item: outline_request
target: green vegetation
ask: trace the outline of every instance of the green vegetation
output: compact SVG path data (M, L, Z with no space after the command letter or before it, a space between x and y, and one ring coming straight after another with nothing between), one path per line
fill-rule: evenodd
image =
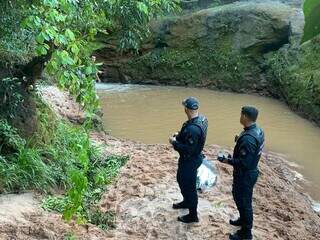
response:
M117 175L120 168L125 164L129 157L121 156L108 156L105 158L100 154L98 154L96 159L90 162L88 170L86 174L87 182L87 188L83 195L83 198L77 209L74 210L73 214L76 214L79 222L88 222L96 225L105 230L106 230L115 226L115 214L111 211L104 213L94 205L99 202L102 195L107 189L107 187ZM68 196L56 197L50 196L43 200L42 207L46 210L63 213L66 219L70 219L70 210L74 209L69 207L73 205L72 197L74 193L70 194L70 191Z
M34 48L35 44L33 34L29 31L21 27L21 23L26 16L27 16L27 12L25 11L23 5L27 2L24 0L17 0L15 1L1 1L0 8L1 15L0 20L0 65L1 68L7 68L11 69L15 64L27 64L34 56ZM15 77L10 75L5 76L8 77ZM2 75L0 72L0 78Z
M23 98L20 87L21 83L19 82L17 78L5 78L0 81L0 103L1 101L0 108L1 106L0 117L1 117L5 119L7 118L12 119L16 114L17 109L20 103L22 102Z
M268 63L270 67L269 72L269 79L272 83L273 92L277 91L278 95L284 99L290 107L311 119L320 125L320 64L319 60L320 52L320 36L318 36L303 44L298 52L293 49L284 49L274 54L269 58Z
M89 117L98 109L98 99L94 87L99 65L91 56L93 48L102 44L96 44L96 34L108 35L115 32L119 40L119 49L137 50L141 42L149 33L147 25L151 18L164 14L177 8L176 2L167 0L114 0L110 1L96 0L73 1L69 0L21 0L17 1L10 1L0 6L1 12L5 13L1 20L0 51L1 64L7 71L6 77L15 77L27 89L35 84L41 77L43 69L50 76L54 77L60 87L70 91L84 107Z
M169 12L177 10L177 2L169 0L80 0L10 0L1 2L0 34L0 193L9 193L30 190L37 190L47 195L42 205L44 209L61 213L66 220L77 219L78 223L88 222L107 230L115 225L115 212L102 213L96 205L121 168L128 160L128 156L104 156L101 148L90 141L89 134L91 122L99 106L95 88L95 82L100 65L91 54L96 50L105 46L100 40L108 35L116 39L118 50L129 54L137 53L144 39L148 38L150 34L148 24L150 20ZM145 79L150 77L164 84L179 82L189 86L202 86L239 91L256 87L254 76L260 71L254 59L245 53L232 52L228 38L222 40L201 48L186 45L177 50L170 48L151 52L133 60L126 67L128 72ZM320 31L315 12L319 11L319 6L314 0L306 1L305 10L307 22L304 40L313 39L304 44L299 52L281 51L270 57L268 63L272 84L289 105L320 123L320 77L319 68L320 42L319 37L313 37ZM37 95L35 90L41 79L50 81L73 94L86 111L88 121L81 126L75 126L66 121L57 118L50 108ZM26 126L29 120L35 129L27 138L21 134L22 130L13 126ZM63 191L64 195L55 196L56 190ZM76 239L71 233L64 239ZM213 2L214 6L221 4L218 0ZM142 72L151 74L143 77ZM18 125L14 123L23 119Z
M71 234L67 234L64 238L64 240L76 240L76 236L75 238L74 234L70 233Z
M246 56L224 50L220 48L211 47L205 48L195 48L188 49L174 49L166 48L153 51L139 58L133 59L124 67L129 75L135 76L135 80L144 79L154 79L163 84L174 84L175 82L180 85L195 86L202 86L221 89L228 89L234 91L241 91L244 89L250 89L250 87L255 80L245 76L246 72L253 72L257 71L253 60ZM146 73L149 75L142 75Z
M50 195L43 204L43 208L61 212L66 220L71 220L75 215L79 223L88 221L105 229L114 226L114 213L102 213L94 206L101 196L128 158L123 156L103 156L102 152L89 140L89 132L99 105L95 89L95 83L99 66L92 54L96 50L105 46L96 39L111 34L117 37L119 50L136 52L144 38L149 35L148 23L150 19L177 9L177 2L169 0L84 0L80 1L66 0L9 0L1 3L0 34L0 193L18 192L26 190L37 190ZM57 119L51 110L34 91L42 80L56 84L61 88L69 91L83 107L88 119L83 126L74 126L65 121ZM52 195L56 189L65 191L65 196L57 197ZM23 139L20 127L31 128ZM65 239L73 239L72 234Z
M55 189L65 190L67 195L61 198L53 197L48 197L44 203L43 208L61 212L66 220L71 220L75 214L79 222L89 221L100 226L105 229L111 226L112 213L103 214L97 209L92 206L99 200L107 185L110 184L119 171L120 167L124 165L128 158L124 156L102 156L101 147L96 146L90 142L88 134L84 128L72 126L71 124L57 119L48 106L47 106L38 98L37 103L38 114L40 121L38 127L37 133L27 142L19 136L16 130L8 124L6 120L0 120L0 192L19 192L25 190L34 189L46 193L54 192Z
M305 0L304 5L305 24L304 31L304 35L302 41L303 42L305 42L311 39L317 35L320 34L320 1L318 0Z

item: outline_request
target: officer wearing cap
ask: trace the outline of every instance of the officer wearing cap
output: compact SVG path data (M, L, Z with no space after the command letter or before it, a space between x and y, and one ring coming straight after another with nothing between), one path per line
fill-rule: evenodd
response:
M252 201L253 189L259 174L258 165L264 145L264 133L262 129L257 126L256 122L258 115L258 110L254 107L246 106L242 108L240 122L244 126L244 130L240 135L235 137L236 145L234 149L233 156L229 155L228 157L224 156L218 156L218 160L224 163L232 165L234 169L233 174L233 184L232 189L233 197L240 215L240 217L236 220L230 220L231 225L242 227L234 234L230 234L229 238L232 240L252 239L253 216Z
M192 97L190 97L182 102L186 114L188 119L183 125L179 133L177 133L172 137L169 140L173 147L180 155L178 163L177 179L183 198L182 202L173 204L173 209L180 209L184 208L189 209L189 214L179 217L178 216L178 221L185 223L199 222L197 213L198 197L196 187L197 170L205 156L202 153L205 143L207 134L208 122L205 116L199 114L198 110L199 108L199 103L197 99Z

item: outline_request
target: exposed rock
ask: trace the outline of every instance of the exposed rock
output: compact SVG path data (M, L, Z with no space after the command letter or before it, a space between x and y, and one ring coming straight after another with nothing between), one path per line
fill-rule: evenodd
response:
M38 128L38 118L36 108L36 103L33 97L27 93L22 93L23 95L23 102L18 105L15 111L14 118L10 119L9 119L11 124L16 128L21 136L25 137L29 137L33 135L36 131Z
M302 15L301 9L292 8L287 5L272 1L265 3L240 2L199 11L195 13L177 17L169 17L160 22L152 23L153 36L151 40L144 45L140 55L123 57L106 62L104 80L111 82L123 82L180 85L197 86L224 89L228 89L239 92L250 91L256 91L263 92L267 83L261 73L260 64L263 60L263 54L277 50L290 42L298 42L302 32L300 17L299 22L293 23L292 19L296 19ZM108 56L108 48L99 52L100 57Z
M39 91L44 101L45 99L46 103L58 113L58 116L60 116L68 120L73 123L77 123L82 124L86 120L85 115L83 109L80 104L76 103L73 98L69 93L61 91L56 87L54 86L47 86L45 87L40 87Z

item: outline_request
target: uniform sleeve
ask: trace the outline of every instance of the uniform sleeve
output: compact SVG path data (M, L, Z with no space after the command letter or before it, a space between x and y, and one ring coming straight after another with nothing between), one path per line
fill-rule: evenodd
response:
M181 141L181 130L177 136L176 135L176 140L179 141Z
M254 138L250 136L245 136L241 141L239 149L240 152L238 157L229 159L228 163L233 166L236 167L242 167L246 169L250 169L253 164L255 164L255 155L257 148L257 144Z
M198 146L200 142L201 138L201 134L200 129L196 126L191 126L186 129L187 133L186 134L186 141L185 143L181 143L179 140L179 138L175 141L173 142L173 146L176 151L184 153L189 155L193 155L197 154Z

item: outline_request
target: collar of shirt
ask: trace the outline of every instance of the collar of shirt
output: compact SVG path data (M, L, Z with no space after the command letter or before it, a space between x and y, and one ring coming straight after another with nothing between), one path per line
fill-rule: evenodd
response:
M190 123L194 122L195 120L199 118L199 116L197 116L187 121Z
M244 128L244 130L248 130L252 129L256 127L256 123L253 123L253 124L249 126Z

